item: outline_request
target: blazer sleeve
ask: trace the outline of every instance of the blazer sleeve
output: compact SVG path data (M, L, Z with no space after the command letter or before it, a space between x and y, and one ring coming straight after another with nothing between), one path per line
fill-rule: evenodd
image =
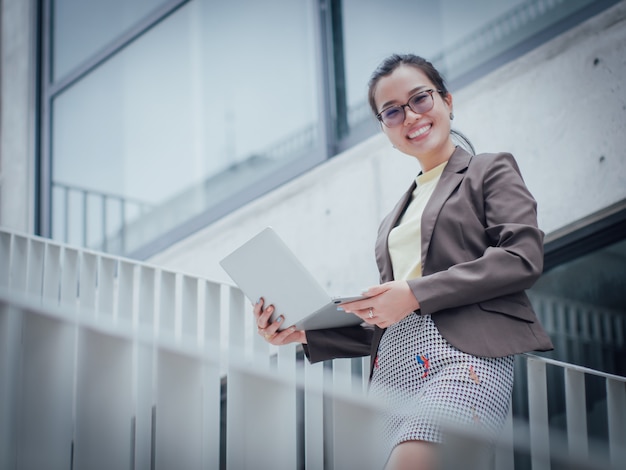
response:
M371 346L374 328L367 326L359 326L317 330L306 330L307 344L302 344L305 354L311 363L338 358L347 358L367 356L371 354Z
M478 253L469 260L458 262L446 261L447 265L439 266L432 272L425 271L423 277L407 281L419 303L422 314L431 314L444 309L481 302L489 299L519 292L531 287L543 271L543 232L537 228L536 202L523 181L518 167L512 155L503 153L488 158L475 157L465 177L471 186L473 203L482 220L464 222L462 230L468 232L473 231L485 240L484 253ZM445 239L446 234L433 233L430 250L450 250L453 240ZM437 252L428 253L429 257L437 258ZM444 217L445 203L439 217Z

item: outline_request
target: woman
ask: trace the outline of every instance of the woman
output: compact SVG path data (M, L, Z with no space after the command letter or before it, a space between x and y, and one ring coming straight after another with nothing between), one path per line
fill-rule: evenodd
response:
M366 290L367 299L342 305L342 309L362 317L364 326L313 331L278 330L283 319L268 324L272 306L265 308L261 299L254 309L260 334L275 345L301 341L311 363L338 357L355 357L371 354L371 395L385 401L392 409L382 431L391 450L386 469L434 468L436 443L441 442L441 423L447 419L460 424L479 423L482 429L494 435L500 430L508 410L513 384L513 355L527 351L552 349L551 341L539 323L524 292L541 275L543 263L543 234L537 227L536 204L523 181L514 158L506 153L473 155L455 145L451 137L453 101L439 72L427 61L414 55L394 55L383 61L369 82L369 104L394 148L417 159L423 171L380 226L375 249L381 284Z

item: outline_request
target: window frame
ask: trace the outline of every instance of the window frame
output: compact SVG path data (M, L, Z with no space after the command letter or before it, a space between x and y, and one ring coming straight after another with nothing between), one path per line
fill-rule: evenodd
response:
M312 12L318 84L317 97L320 120L320 149L316 154L291 163L278 171L262 183L241 191L217 207L210 208L184 223L169 230L139 249L122 255L141 260L148 258L210 224L227 214L381 131L375 118L346 129L348 120L346 99L343 43L342 0L306 0ZM39 103L35 118L36 188L35 233L45 237L52 237L52 103L54 98L111 57L182 7L191 0L169 0L57 81L52 81L52 40L53 0L39 0L36 27L38 33L37 84ZM449 82L449 88L452 92L469 84L615 4L621 0L597 0L525 40L506 51ZM623 228L626 209L620 208L617 216L608 207L600 217L611 219L603 222L591 220L584 223L589 226L580 234L575 227L561 229L546 239L546 269L576 254L601 238L585 234L611 226L614 217L619 218L618 227ZM584 238L592 236L592 241Z
M558 266L597 250L622 240L626 239L626 198L613 204L601 210L580 219L548 234L544 241L544 273Z

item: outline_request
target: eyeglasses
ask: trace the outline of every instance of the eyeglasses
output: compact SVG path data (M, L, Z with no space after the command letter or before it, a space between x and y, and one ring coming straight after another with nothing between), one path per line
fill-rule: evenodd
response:
M410 97L407 103L403 105L394 105L382 110L381 112L376 115L377 119L388 127L395 127L401 125L404 121L406 117L405 110L407 106L416 114L422 114L431 110L434 105L433 93L436 91L441 92L440 90L429 89L420 92Z

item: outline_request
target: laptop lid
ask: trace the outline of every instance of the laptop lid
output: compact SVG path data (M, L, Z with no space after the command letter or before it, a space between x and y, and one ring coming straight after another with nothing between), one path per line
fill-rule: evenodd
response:
M285 316L284 328L295 324L300 328L306 328L308 324L304 320L318 312L328 320L318 319L314 321L309 320L310 329L335 327L361 323L357 316L338 311L335 305L344 301L357 299L362 296L332 299L328 294L271 227L267 227L223 259L219 263L251 302L255 303L262 296L265 300L265 305L274 304L275 310L272 316L272 321L281 314Z

